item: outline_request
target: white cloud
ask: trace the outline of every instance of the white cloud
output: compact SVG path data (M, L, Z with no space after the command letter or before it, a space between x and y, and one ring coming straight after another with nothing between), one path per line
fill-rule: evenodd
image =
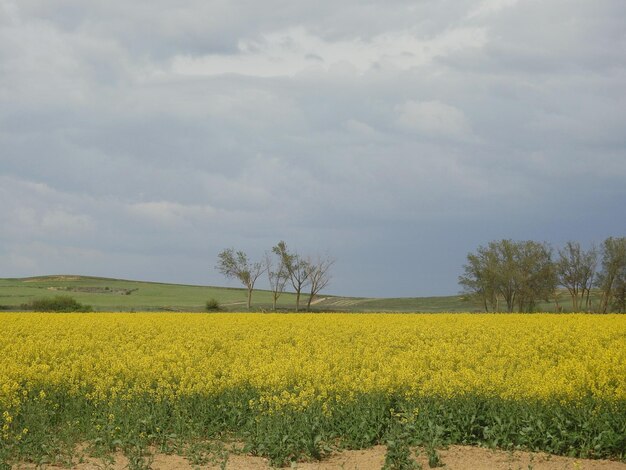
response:
M328 71L339 64L345 63L353 67L355 72L361 74L376 68L404 70L427 64L435 58L460 49L480 47L485 44L486 38L484 30L480 28L460 28L447 30L431 39L422 39L410 30L396 31L378 35L366 41L359 38L329 41L314 35L302 27L294 27L261 35L260 39L243 39L239 41L238 54L230 55L219 55L215 54L202 56L180 55L173 60L172 69L174 73L186 75L206 75L237 74L262 77L293 76L303 71L320 69Z
M93 267L107 258L106 254L97 249L81 248L73 246L53 245L42 242L25 242L11 245L5 259L5 268L17 276L30 276L42 274L94 274Z
M519 0L483 0L480 4L467 15L467 19L481 18L483 19L489 15L496 13L504 9L509 8L517 4Z
M178 226L182 226L200 220L206 220L212 218L217 212L215 209L207 205L202 206L198 205L185 205L173 202L165 201L158 201L156 202L143 202L131 204L127 206L129 213L156 223L160 225L172 228Z
M49 238L65 238L74 240L80 237L94 232L96 225L96 221L73 201L73 197L55 190L45 183L34 183L4 176L0 176L0 199L3 203L0 207L0 217L4 222L4 229L1 238L9 237L16 240L21 240L33 237L40 239Z
M455 292L455 272L468 250L498 236L530 236L527 214L544 222L532 224L539 239L553 240L584 228L591 238L623 232L623 222L614 216L624 205L626 60L623 45L626 1L602 0L597 2L486 0L317 1L313 2L170 1L85 1L0 0L0 251L0 265L15 273L84 271L84 259L94 263L88 270L103 275L208 282L207 263L220 249L232 245L260 253L281 238L305 251L335 247L346 275L337 277L336 292L375 295ZM398 275L412 280L414 267L430 256L443 258L431 264L432 283L396 289ZM407 264L390 270L354 268L374 253ZM53 251L64 247L103 252L99 259L71 251ZM38 243L51 248L31 255Z
M400 127L409 131L415 131L430 136L451 138L458 139L467 139L471 137L471 127L464 114L461 110L453 106L437 101L416 101L410 100L396 107L396 111L398 114L397 122Z
M70 233L75 234L93 230L95 226L94 222L88 215L71 213L65 210L59 208L45 212L41 218L41 228L45 231L53 231L59 233Z
M345 129L349 132L354 134L358 138L362 139L367 142L372 140L376 141L381 139L385 137L384 135L371 126L367 124L356 119L350 119L343 123Z

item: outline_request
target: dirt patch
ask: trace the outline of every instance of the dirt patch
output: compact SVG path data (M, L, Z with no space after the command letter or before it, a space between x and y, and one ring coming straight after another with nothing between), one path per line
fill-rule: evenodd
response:
M70 276L59 275L55 276L31 277L30 278L22 279L22 282L27 283L31 282L54 281L76 281L81 279L81 276Z
M81 286L67 287L63 287L51 286L46 288L48 290L55 291L99 294L129 295L134 292L139 290L138 288L130 289L121 288L99 287Z
M626 463L602 460L579 459L540 453L515 451L511 452L464 446L453 446L439 451L440 458L445 465L445 469L452 470L470 469L475 470L586 470L626 470ZM424 468L428 468L428 462L424 451L417 460L423 464Z
M349 450L336 453L332 455L328 458L320 462L313 462L299 463L297 469L314 470L333 470L338 469L352 470L356 469L371 470L380 470L383 465L385 460L386 448L383 446L376 446L372 448L360 450Z
M452 446L438 451L444 470L626 470L626 463L613 461L581 459L519 451L511 452L464 446ZM201 464L194 464L182 456L156 453L147 460L153 470L202 469L212 470L223 468L231 470L259 470L272 468L266 458L247 455L229 454L223 467L224 458L220 456L212 456ZM368 449L337 452L321 462L300 462L294 467L303 470L379 470L384 463L386 450L384 446L378 446ZM124 455L118 453L110 457L114 460L89 457L85 455L75 457L73 466L49 465L48 469L72 468L80 470L90 470L103 469L120 470L129 468L129 461ZM426 452L418 449L417 460L425 470L429 468ZM38 467L33 464L22 464L12 467L21 470L30 470Z
M313 305L319 304L327 299L326 297L321 297L323 298L316 298L313 300L312 300L310 304Z

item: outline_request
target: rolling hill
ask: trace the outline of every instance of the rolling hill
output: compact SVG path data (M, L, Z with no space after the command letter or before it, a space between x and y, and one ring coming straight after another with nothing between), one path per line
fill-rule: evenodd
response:
M18 310L33 300L61 295L70 295L80 302L92 306L94 310L107 311L202 311L207 300L213 298L217 300L224 310L239 311L246 309L246 289L174 284L71 275L51 275L25 278L0 278L0 309L9 310ZM380 311L403 312L415 311L426 312L449 312L474 310L476 306L463 300L460 296L401 298L366 298L320 295L313 303L312 310L320 311L365 312ZM266 290L255 290L253 296L253 306L255 310L271 310L271 292ZM282 311L292 311L295 307L295 294L285 292L279 299L278 309ZM306 304L306 295L301 302Z

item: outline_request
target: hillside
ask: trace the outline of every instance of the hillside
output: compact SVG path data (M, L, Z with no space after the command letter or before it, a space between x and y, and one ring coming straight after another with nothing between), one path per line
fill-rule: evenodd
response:
M85 276L63 275L53 275L27 278L8 278L0 279L0 309L9 310L18 310L20 306L37 299L59 295L70 295L82 303L90 305L96 310L117 311L163 310L182 311L202 311L207 300L211 298L217 299L224 309L232 311L245 310L246 294L245 289L160 283ZM474 310L475 306L462 301L459 296L402 298L365 298L322 295L314 301L314 311L344 311L348 312L387 311L419 311L423 312L462 311ZM253 307L257 310L269 310L271 306L271 292L264 290L255 290L253 297ZM295 294L285 293L280 297L278 306L280 310L293 310L295 306ZM306 303L306 295L301 302Z

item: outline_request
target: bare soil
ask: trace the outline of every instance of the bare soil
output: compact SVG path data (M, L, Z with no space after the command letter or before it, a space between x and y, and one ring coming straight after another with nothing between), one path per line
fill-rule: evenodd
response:
M76 281L81 279L81 276L76 276L58 275L56 276L47 276L31 277L23 279L22 278L22 282L31 282L52 281Z
M516 451L512 452L465 446L452 446L438 451L444 470L626 470L626 463L616 461L579 459L539 453ZM145 461L155 470L200 469L213 470L223 468L231 470L243 470L272 469L266 458L233 453L225 455L210 455L201 462L194 463L182 456L155 453ZM354 450L338 452L319 462L299 462L291 467L304 470L380 470L384 463L386 450L383 445L363 450ZM91 457L84 455L75 458L71 467L62 464L41 466L24 463L12 467L21 470L29 470L37 468L57 469L68 468L83 470L99 470L103 469L120 470L129 468L129 460L123 455L119 453L104 459ZM416 459L425 470L429 468L426 452L418 449Z

